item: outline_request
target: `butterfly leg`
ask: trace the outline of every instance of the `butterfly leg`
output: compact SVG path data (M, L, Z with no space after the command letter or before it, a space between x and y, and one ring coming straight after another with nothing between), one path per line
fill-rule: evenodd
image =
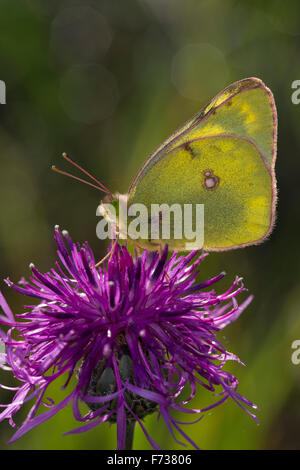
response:
M110 262L112 257L118 240L118 235L117 237L113 242L110 251L98 262L95 265L91 266L91 269L93 269L100 266L108 257Z
M117 233L117 237L116 238L112 244L112 246L110 252L109 261L110 261L114 253L115 248L119 238L119 233Z

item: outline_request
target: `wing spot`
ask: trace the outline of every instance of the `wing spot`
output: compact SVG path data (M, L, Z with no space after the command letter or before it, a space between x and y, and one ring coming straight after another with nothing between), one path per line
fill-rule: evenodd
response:
M215 190L219 184L220 180L220 179L218 176L214 175L213 171L209 169L208 169L203 172L204 176L204 180L203 187L208 190Z
M184 148L186 151L190 153L192 159L196 157L197 156L194 150L191 146L189 142L187 142L186 144L185 142Z

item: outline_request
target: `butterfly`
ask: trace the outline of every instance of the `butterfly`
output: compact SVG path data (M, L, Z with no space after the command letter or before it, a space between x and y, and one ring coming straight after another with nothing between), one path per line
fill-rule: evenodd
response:
M147 159L134 178L126 195L113 194L97 180L84 170L107 195L100 205L100 212L110 223L112 216L107 207L108 202L115 209L116 218L117 236L130 239L139 247L156 250L167 244L170 250L182 250L202 248L206 251L217 251L234 249L260 243L266 239L271 232L274 225L276 206L276 186L275 169L277 134L277 114L273 94L260 79L252 77L235 82L216 95L206 106L163 142ZM152 207L182 208L189 205L193 207L199 205L204 208L203 222L203 240L190 243L190 239L181 231L181 236L174 236L177 223L169 212L169 230L166 237L162 237L160 231L158 237L153 237L150 225L155 221L159 229L163 221L165 212L159 210L152 216ZM120 203L125 204L129 215L125 230L120 221ZM132 207L144 207L146 216L136 221L132 215ZM128 222L141 227L135 239L131 238L128 229Z

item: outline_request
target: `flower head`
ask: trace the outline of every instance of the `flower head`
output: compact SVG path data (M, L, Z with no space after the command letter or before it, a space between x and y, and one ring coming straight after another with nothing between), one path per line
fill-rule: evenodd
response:
M84 432L105 421L117 423L118 450L125 447L126 427L131 422L138 422L154 448L159 448L144 428L143 419L148 413L159 412L175 440L174 429L196 446L184 432L173 415L172 410L199 414L218 405L230 397L255 418L249 409L257 407L237 392L238 381L235 376L223 370L227 360L240 360L225 349L216 337L217 332L236 319L251 301L249 296L239 307L235 298L244 289L241 278L237 278L227 292L219 295L209 288L223 277L224 273L204 282L197 282L196 277L200 264L206 255L193 252L186 256L179 256L175 253L167 260L168 251L166 246L162 254L147 251L131 256L126 247L117 244L107 263L96 267L93 253L88 244L75 244L67 233L55 227L55 236L59 261L55 268L44 274L31 264L32 276L29 283L24 279L17 285L7 280L8 285L20 293L38 299L38 304L27 307L27 312L14 316L1 294L0 301L4 314L0 315L0 323L10 326L7 333L1 332L0 337L6 348L6 353L0 355L0 367L11 370L20 383L13 399L0 414L0 420L7 418L14 427L13 416L25 402L34 399L34 403L25 421L13 436L12 441L49 418L72 401L75 418L85 424L70 433ZM50 384L62 375L66 377L64 388L70 387L70 378L76 376L76 384L59 404L48 403L45 394ZM185 407L195 396L198 384L219 395L210 407L199 409ZM79 402L85 402L90 410L83 416L79 410ZM39 405L51 407L37 416Z

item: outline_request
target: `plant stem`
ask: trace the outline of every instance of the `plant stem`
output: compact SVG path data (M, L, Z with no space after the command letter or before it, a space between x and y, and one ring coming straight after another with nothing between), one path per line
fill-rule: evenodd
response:
M134 420L129 420L131 421L127 421L126 431L126 435L125 446L124 450L132 450L133 444L134 433L135 425L136 421Z

